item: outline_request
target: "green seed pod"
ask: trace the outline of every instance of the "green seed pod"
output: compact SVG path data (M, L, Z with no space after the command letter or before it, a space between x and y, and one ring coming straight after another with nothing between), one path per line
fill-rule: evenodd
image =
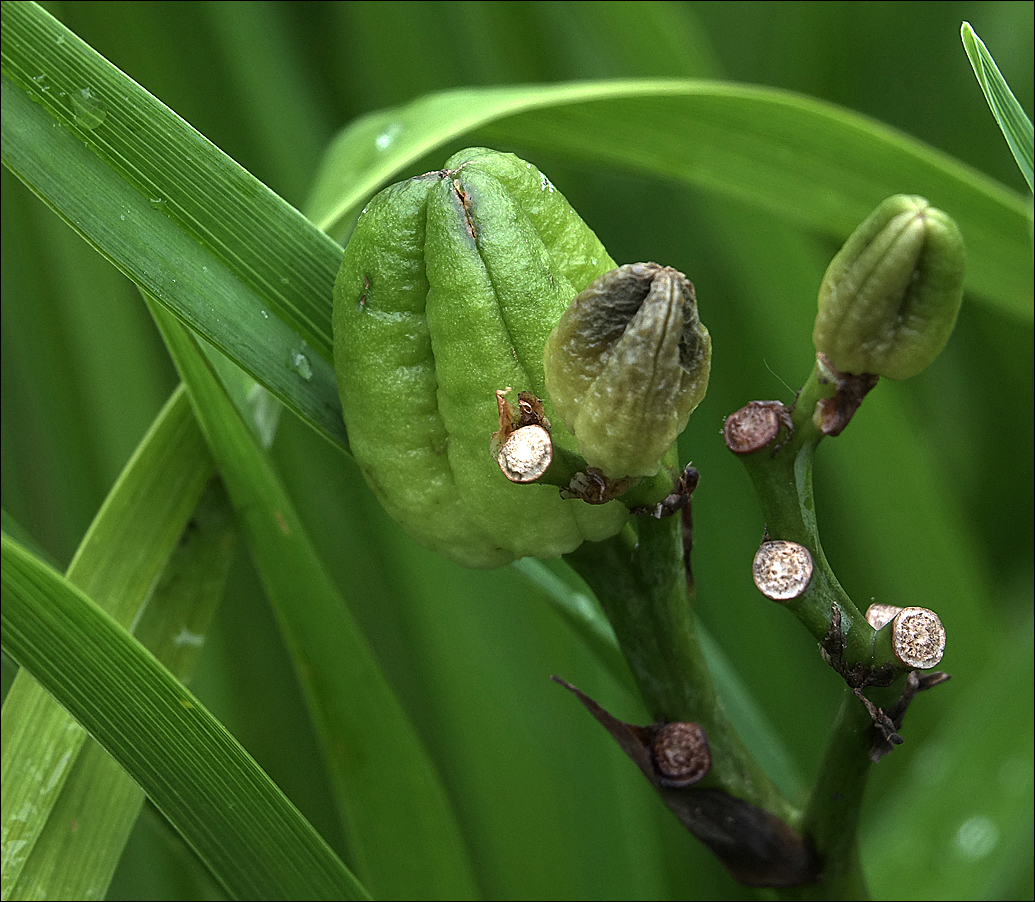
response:
M886 199L854 232L828 266L820 290L813 339L816 348L842 373L876 375L901 380L916 375L930 364L945 345L953 329L962 300L965 262L962 236L951 218L921 197L900 195Z
M372 199L350 239L335 285L333 322L336 372L352 451L366 478L388 512L415 540L469 567L495 567L522 556L557 557L585 541L613 536L624 524L628 512L618 501L597 507L560 497L557 486L513 484L504 476L490 446L500 424L496 392L511 389L545 398L545 416L553 416L545 390L542 345L576 290L615 265L596 237L539 170L512 155L474 148L451 157L445 168L389 187ZM574 438L559 424L551 433L555 451L575 450Z
M711 343L708 331L699 320L693 285L679 271L650 262L622 266L598 278L575 298L549 336L544 354L548 395L565 426L575 435L582 458L609 477L648 476L658 473L663 460L706 392L710 367Z

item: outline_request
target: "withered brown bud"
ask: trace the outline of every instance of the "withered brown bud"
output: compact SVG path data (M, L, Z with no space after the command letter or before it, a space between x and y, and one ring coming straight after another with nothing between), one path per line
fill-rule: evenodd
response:
M650 476L658 473L665 453L671 448L706 391L710 367L711 343L707 329L700 322L693 285L679 271L650 262L622 266L601 276L576 296L548 337L544 353L546 386L553 407L575 438L582 458L609 477Z

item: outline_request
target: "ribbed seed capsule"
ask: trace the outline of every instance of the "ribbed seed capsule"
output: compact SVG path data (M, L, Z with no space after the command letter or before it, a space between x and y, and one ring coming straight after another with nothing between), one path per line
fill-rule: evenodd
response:
M385 508L417 541L467 566L494 567L526 555L546 557L567 553L586 539L604 539L621 529L628 512L618 503L594 507L577 500L562 500L554 486L511 484L487 447L500 422L495 391L510 386L546 399L542 358L545 339L576 290L615 265L595 236L539 170L511 155L477 148L453 156L443 169L388 187L371 201L350 239L335 285L333 326L339 391L354 457ZM555 418L551 443L574 452L575 440Z
M705 393L710 369L711 338L699 318L693 286L681 272L653 263L627 264L603 275L576 296L551 333L545 349L546 386L555 410L577 440L579 452L589 465L614 478L654 475Z
M930 364L945 345L953 329L962 300L965 262L962 236L951 218L921 197L900 195L886 199L854 232L829 265L820 288L813 340L817 351L824 353L839 372L856 375L869 374L902 380L917 374Z

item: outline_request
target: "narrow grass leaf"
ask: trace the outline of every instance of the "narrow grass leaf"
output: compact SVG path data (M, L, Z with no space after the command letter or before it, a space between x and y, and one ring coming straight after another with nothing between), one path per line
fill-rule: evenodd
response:
M336 444L347 446L330 358L330 291L342 251L335 243L142 88L112 66L34 3L3 3L3 163L122 272L153 295Z
M3 638L5 650L42 684L143 788L233 897L262 899L283 898L357 899L367 897L361 886L308 823L232 737L182 684L106 613L60 575L5 536L2 540Z
M635 683L618 646L614 631L595 598L590 594L577 591L552 570L548 563L534 558L523 558L513 562L510 566L543 591L550 605L557 613L594 653L616 681L635 693Z
M466 848L445 790L410 720L383 675L346 602L329 575L273 466L242 420L193 337L152 300L151 306L191 394L192 402L229 491L281 627L327 761L357 871L379 897L468 897L476 895Z
M179 540L214 468L182 389L173 394L106 499L68 569L67 580L89 594L125 629L135 620ZM5 838L2 876L4 897L61 896L48 891L51 874L32 860L36 845L44 830L67 835L67 823L52 815L63 794L63 787L87 736L58 703L24 670L16 678L2 708L2 820Z
M307 208L318 226L333 233L344 227L377 188L438 148L464 137L562 155L603 165L634 169L724 194L771 211L801 227L842 239L886 196L906 191L922 194L955 217L968 243L968 288L978 296L1028 323L1032 318L1027 209L1023 200L992 180L932 148L878 122L818 100L780 90L719 82L684 80L634 80L510 88L458 89L427 96L397 108L370 114L349 125L330 146Z
M57 800L47 824L33 849L33 857L24 873L32 875L9 898L83 899L104 897L144 802L145 794L120 765L95 742L88 738L71 767L69 776ZM176 676L188 684L203 647L209 624L222 596L234 550L236 531L229 503L218 481L208 486L142 614L133 633Z
M962 23L961 36L967 55L990 108L1029 187L1033 191L1033 158L1035 154L1035 134L1032 123L1017 100L985 45L967 21Z

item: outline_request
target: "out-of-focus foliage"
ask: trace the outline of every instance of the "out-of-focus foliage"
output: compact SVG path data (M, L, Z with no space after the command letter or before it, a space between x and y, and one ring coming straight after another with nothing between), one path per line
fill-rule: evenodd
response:
M358 115L451 87L622 77L715 77L792 89L843 105L910 133L1019 192L1027 190L959 45L960 20L971 20L1026 111L1032 109L1032 29L1029 3L186 3L46 3L59 19L283 197L302 208L323 149L338 130ZM874 894L894 899L1032 897L1032 325L965 298L956 333L935 363L915 380L878 386L843 436L825 445L816 464L818 513L828 557L853 598L932 607L947 626L949 683L918 699L905 722L906 743L875 768L862 829L862 853ZM599 729L547 676L558 672L631 722L645 719L638 702L611 679L518 571L466 572L416 547L380 511L351 461L288 415L273 450L280 470L334 577L343 585L369 586L354 612L443 775L473 854L481 893L487 897L740 898L744 893L665 812ZM748 569L763 526L746 478L718 436L723 416L754 398L790 398L809 370L816 289L836 244L798 231L748 205L559 155L534 157L619 262L657 260L689 274L714 345L710 390L680 443L703 475L694 502L698 612L773 722L789 754L788 791L807 785L825 742L840 686L797 623L755 593ZM64 566L116 476L176 383L175 373L139 294L7 173L3 172L2 505ZM250 561L239 557L194 689L346 859L318 753L273 618ZM183 861L191 856L157 817L142 817L112 888L112 898L194 898L211 891ZM435 168L467 139L413 169Z

